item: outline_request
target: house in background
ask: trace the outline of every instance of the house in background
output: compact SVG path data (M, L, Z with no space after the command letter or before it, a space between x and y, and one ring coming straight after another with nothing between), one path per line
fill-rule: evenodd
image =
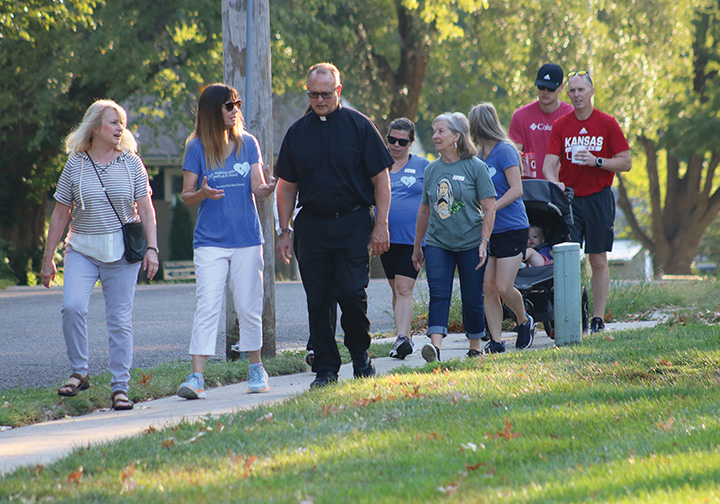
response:
M615 240L613 244L613 250L607 254L611 278L615 280L639 280L645 282L652 282L654 278L652 255L640 243L633 240Z

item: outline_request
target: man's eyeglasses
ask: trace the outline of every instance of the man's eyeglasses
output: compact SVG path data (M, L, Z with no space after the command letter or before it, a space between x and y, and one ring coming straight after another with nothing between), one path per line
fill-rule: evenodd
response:
M537 86L537 89L541 91L545 91L554 92L558 89L545 86Z
M388 134L387 139L389 143L395 145L393 144L399 143L399 145L403 147L407 146L410 141L409 139L400 139L389 135Z
M312 91L308 91L307 94L310 99L318 99L321 95L324 100L327 100L331 98L334 94L337 89L337 87L336 86L333 90L325 92Z
M238 101L230 102L226 102L223 104L228 112L230 112L236 107L239 109L241 105L242 101L240 100L236 100Z
M571 71L573 72L568 73L567 77L569 81L569 79L575 76L586 76L589 82L592 84L592 79L589 72L587 71Z

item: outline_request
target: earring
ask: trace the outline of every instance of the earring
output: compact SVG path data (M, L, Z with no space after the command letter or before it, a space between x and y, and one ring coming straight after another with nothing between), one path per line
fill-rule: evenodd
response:
M454 145L457 150L458 144L457 146L457 142L454 142Z

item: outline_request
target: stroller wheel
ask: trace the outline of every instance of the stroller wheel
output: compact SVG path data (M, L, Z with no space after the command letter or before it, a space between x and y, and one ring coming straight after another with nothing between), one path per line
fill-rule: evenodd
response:
M555 338L555 331L554 327L553 322L549 321L544 321L543 324L545 331L548 336L549 337L554 340Z

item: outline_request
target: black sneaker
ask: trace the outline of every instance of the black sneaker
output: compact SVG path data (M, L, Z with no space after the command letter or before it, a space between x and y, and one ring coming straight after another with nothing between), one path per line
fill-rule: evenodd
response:
M534 340L534 334L535 330L534 325L534 319L528 314L526 314L527 319L525 323L518 326L518 335L516 341L516 349L524 349L529 348L532 344Z
M597 333L603 331L605 328L604 320L602 318L598 317L594 317L591 322L590 327L590 332L593 333Z
M405 335L399 335L395 341L393 349L390 351L389 356L394 358L403 359L414 351L414 346L411 340L409 340Z
M321 388L330 385L337 382L338 377L336 373L328 372L318 373L314 381L310 385L310 389Z
M495 340L491 340L483 349L483 354L487 354L504 353L505 351L505 345L504 341L502 342L496 342Z
M422 358L428 362L440 361L440 348L436 347L430 343L424 345L421 351Z
M368 352L362 352L364 353L352 356L353 362L353 374L354 378L359 378L375 376L376 372L375 367L367 353Z
M475 349L470 349L466 354L468 358L476 358L480 356L481 354L481 352Z

